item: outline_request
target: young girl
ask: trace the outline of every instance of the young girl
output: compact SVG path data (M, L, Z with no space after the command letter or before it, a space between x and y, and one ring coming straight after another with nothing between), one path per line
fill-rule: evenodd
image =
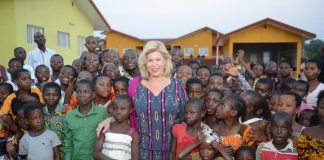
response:
M48 82L50 76L50 72L49 68L45 65L40 65L36 67L35 72L35 77L37 78L37 82L36 86L41 90L40 87L41 89L41 84L44 83Z
M320 67L321 69L321 65L317 60L313 59L311 59L306 62L304 71L309 85L309 92L307 96L306 97L306 103L316 108L317 98L318 95L320 91L324 90L324 84L319 82L318 79L318 77L321 72ZM324 72L323 70L322 72Z
M262 96L259 92L249 90L242 93L241 92L241 97L245 100L246 104L247 107L245 112L242 116L241 118L241 122L246 125L249 125L254 131L254 140L256 141L257 145L258 143L266 141L270 139L270 135L268 134L267 133L267 125L268 121L262 118L265 117L269 117L268 115L269 111L267 102Z
M205 117L203 119L204 123L208 125L210 127L212 127L217 120L215 116L216 107L218 107L219 103L224 96L223 92L217 89L211 89L213 90L209 90L205 97L205 102L206 112L207 110Z
M120 73L118 69L114 63L108 62L110 63L107 63L103 66L101 71L102 73L102 74L106 75L113 81L119 77L120 77Z
M185 123L177 124L174 125L172 129L172 140L170 158L172 160L185 158L183 157L187 155L180 155L180 154L184 149L193 143L197 140L198 132L202 131L202 118L204 117L205 113L204 103L203 100L195 99L188 101L185 106ZM198 149L196 146L194 149L190 151L189 155L186 156L189 157L189 156L193 159L198 157Z
M199 79L195 78L190 78L186 83L186 91L189 98L190 99L195 99L193 98L199 99L203 99L205 92L203 87L203 83Z
M113 114L115 121L111 125L108 131L104 134L100 134L100 135L96 142L94 150L94 159L125 159L139 160L139 133L133 128L131 128L128 122L129 115L132 111L131 104L131 98L125 95L121 95L116 97L113 108Z
M93 103L98 106L106 108L110 104L111 100L109 99L111 94L110 95L112 88L111 83L112 85L112 83L109 77L104 75L98 75L94 80L96 94L96 98L95 98Z
M316 111L320 120L320 124L316 126L310 127L303 130L302 133L297 142L297 150L299 158L303 159L307 159L314 160L324 159L324 108L324 91L321 91L318 96L317 107Z
M246 125L239 123L239 119L245 111L246 105L245 101L241 97L234 95L229 95L222 99L219 106L216 109L215 117L221 121L212 128L217 133L218 133L221 138L220 144L224 147L227 153L232 156L234 151L241 147L245 143L249 147L254 147L255 143L253 137L254 133L253 130Z
M128 86L129 79L127 77L123 76L121 76L114 80L113 85L113 89L115 93L115 95L127 95L128 91L128 88L129 84Z

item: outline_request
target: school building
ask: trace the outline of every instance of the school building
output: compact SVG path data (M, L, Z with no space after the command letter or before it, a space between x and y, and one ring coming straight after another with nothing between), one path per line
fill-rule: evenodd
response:
M267 18L254 23L238 29L229 33L225 34L208 27L204 27L195 31L173 39L155 39L160 40L170 49L173 47L177 47L182 49L185 55L185 61L198 58L202 61L203 64L217 64L224 56L235 57L237 56L235 54L239 48L245 50L247 61L253 61L256 63L265 64L270 61L280 62L281 60L286 59L292 61L298 72L300 69L300 59L301 61L303 42L306 40L312 39L316 37L316 35L312 33L269 18ZM123 33L113 30L102 33L106 35L106 48L116 49L121 56L124 50L130 48L141 51L145 43L149 39L142 39Z
M16 47L21 47L25 48L27 53L37 47L33 40L33 36L35 32L43 32L46 38L46 47L53 49L58 53L64 57L66 64L71 64L73 59L79 56L85 49L84 45L86 36L93 35L93 30L99 30L110 31L110 26L109 25L97 8L92 0L22 0L0 0L0 18L1 22L0 29L0 51L1 53L0 64L7 65L9 59L14 56L13 49Z

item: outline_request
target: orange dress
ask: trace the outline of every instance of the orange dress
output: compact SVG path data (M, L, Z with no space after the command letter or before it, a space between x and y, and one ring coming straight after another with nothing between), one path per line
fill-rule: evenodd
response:
M245 125L242 125L239 130L238 133L232 135L226 136L221 136L221 140L220 143L223 147L223 148L228 145L229 145L235 150L239 149L244 143L249 147L251 147L255 142L253 138L254 132L252 129Z
M305 136L307 135L301 134L297 141L297 150L299 158L307 158L310 160L323 160L324 158L324 140L322 139L318 139L310 137Z

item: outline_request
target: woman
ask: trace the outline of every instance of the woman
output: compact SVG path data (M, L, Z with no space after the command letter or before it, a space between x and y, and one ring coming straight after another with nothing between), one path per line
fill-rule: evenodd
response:
M171 78L172 63L170 54L167 51L165 46L160 41L148 41L144 47L143 51L139 57L139 69L142 77L135 77L130 83L129 94L132 98L134 103L135 119L136 125L132 123L134 119L131 119L132 127L136 127L138 129L141 136L140 143L140 155L141 159L149 160L165 159L169 156L171 140L171 126L175 123L180 123L183 119L185 101L188 99L182 83L174 78ZM98 126L98 131L104 130L100 133L105 133L112 119L107 119Z

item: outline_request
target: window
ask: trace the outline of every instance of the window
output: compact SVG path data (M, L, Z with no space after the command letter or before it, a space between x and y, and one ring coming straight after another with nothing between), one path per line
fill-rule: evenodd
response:
M204 55L205 56L209 55L208 54L208 48L199 48L199 55L202 56Z
M78 51L78 55L81 55L83 51L86 51L87 50L85 46L85 41L86 37L79 36L77 37L77 41L78 49L77 47Z
M58 35L58 47L63 48L70 48L69 39L69 33L61 32L59 30Z
M193 55L193 52L194 54L193 48L184 48L184 54L185 56L189 56Z
M31 44L35 44L34 39L34 34L37 32L44 33L44 28L36 26L31 25L27 25L27 43Z

